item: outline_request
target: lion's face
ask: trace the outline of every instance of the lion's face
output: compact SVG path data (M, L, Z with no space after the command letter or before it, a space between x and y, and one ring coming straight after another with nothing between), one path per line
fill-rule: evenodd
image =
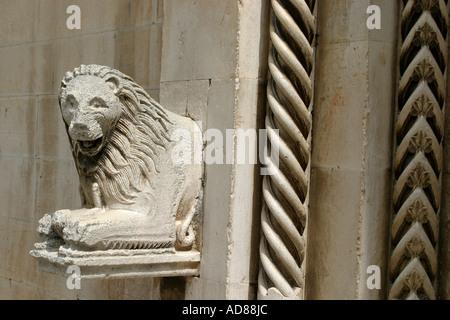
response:
M122 111L120 100L116 94L118 91L118 83L115 81L106 81L98 77L89 75L83 75L70 80L61 96L60 104L63 118L68 127L68 132L73 144L77 144L82 154L89 156L93 156L99 153L105 145L109 133L116 125L121 115Z

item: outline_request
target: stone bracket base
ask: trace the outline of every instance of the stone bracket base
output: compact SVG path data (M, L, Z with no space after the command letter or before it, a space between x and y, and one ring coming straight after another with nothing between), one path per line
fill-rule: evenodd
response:
M38 267L42 270L48 272L67 276L72 274L67 272L67 268L72 265L80 267L80 279L117 278L169 277L182 276L196 276L199 274L200 252L193 250L184 252L171 249L133 250L128 249L99 251L83 251L73 250L69 248L60 247L59 249L37 248L29 253L38 260Z
M303 290L300 288L294 288L294 293L290 296L284 296L277 288L273 287L270 288L266 290L259 290L257 299L260 300L303 300Z

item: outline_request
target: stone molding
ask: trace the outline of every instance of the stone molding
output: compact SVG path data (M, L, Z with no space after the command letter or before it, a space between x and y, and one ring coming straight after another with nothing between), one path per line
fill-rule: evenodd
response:
M312 97L313 90L312 79L314 63L315 18L313 14L316 1L292 1L272 0L272 19L270 25L270 34L271 48L269 54L269 70L270 74L267 90L268 107L265 122L265 126L268 131L268 150L278 150L280 162L276 164L271 158L266 161L268 170L273 170L273 174L263 177L263 206L261 216L262 235L260 245L260 260L261 264L258 283L258 299L303 299L305 248L305 232L307 221L307 204L309 184L310 140L312 121ZM274 133L279 129L279 135Z
M448 11L448 1L411 0L403 2L401 18L401 47L399 59L400 77L398 92L398 106L395 131L395 139L393 205L394 211L391 230L391 241L392 249L389 268L390 291L388 299L436 299L438 259L439 222L441 202L441 187L443 159L444 112L445 106L446 86Z

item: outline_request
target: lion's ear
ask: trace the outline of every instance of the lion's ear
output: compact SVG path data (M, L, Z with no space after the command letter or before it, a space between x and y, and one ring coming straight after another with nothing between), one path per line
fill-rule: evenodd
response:
M121 92L123 87L122 88L121 80L117 77L113 76L109 78L106 81L110 87L114 92L117 95Z

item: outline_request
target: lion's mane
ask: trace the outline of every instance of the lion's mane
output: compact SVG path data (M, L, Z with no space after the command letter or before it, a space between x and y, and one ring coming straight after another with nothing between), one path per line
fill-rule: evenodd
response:
M151 186L151 171L158 172L158 156L166 147L168 142L170 142L169 127L172 123L164 109L153 99L148 95L146 91L131 78L117 70L105 66L93 65L82 65L71 72L67 73L62 81L59 98L60 103L67 84L73 79L82 75L91 75L106 80L113 78L119 78L122 89L116 94L120 99L122 110L122 114L116 126L110 130L104 148L90 160L97 163L96 170L88 173L98 185L103 198L114 198L125 204L132 204L136 194ZM80 169L80 162L85 155L81 153L76 142L69 137L79 176L88 175ZM147 187L143 187L143 182L147 184ZM88 207L94 205L87 202Z

